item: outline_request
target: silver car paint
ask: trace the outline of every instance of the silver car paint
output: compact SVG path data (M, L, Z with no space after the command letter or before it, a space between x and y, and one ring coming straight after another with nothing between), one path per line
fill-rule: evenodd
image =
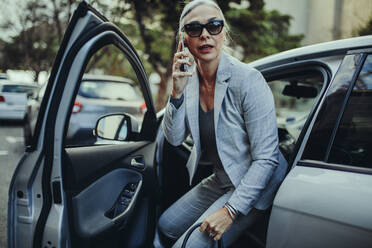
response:
M48 241L58 245L58 247L65 247L64 241L69 239L68 236L68 224L67 213L65 207L67 205L63 189L63 184L61 179L62 171L61 172L62 164L62 151L63 149L62 142L64 135L64 128L66 121L66 119L70 112L69 103L73 96L75 87L78 81L83 64L91 48L95 43L98 40L110 32L104 32L89 41L80 49L73 62L65 86L62 97L62 101L57 111L54 146L54 154L51 181L61 181L62 204L58 204L52 203L52 207L49 214L44 231L43 240L43 244L47 244Z
M42 181L40 177L32 177L34 169L37 169L37 176L41 175L44 166L43 161L39 167L40 168L35 168L39 165L35 162L41 155L42 148L45 137L44 135L46 122L46 118L44 118L39 137L36 149L31 156L27 156L27 161L21 160L16 170L17 176L12 183L9 194L9 214L8 223L13 223L13 225L8 227L14 229L10 232L18 236L9 235L8 243L9 247L33 247L33 237L36 223L40 213L40 209L37 204L43 196L39 198L33 194L29 194L28 192L36 192L40 193ZM63 216L63 214L57 214L58 217L49 218L44 232L43 246L49 246L48 241L57 247L67 247L70 245L66 242L67 238L64 240L59 238L66 230L56 230L56 223L60 223ZM89 12L85 17L80 19L77 24L66 47L67 52L70 48L80 34L80 33L89 22L96 18ZM58 174L60 175L60 167L53 166L55 179ZM52 98L50 98L46 108L46 113L48 112L51 104ZM20 199L17 195L18 191L27 193ZM67 53L65 52L61 61L64 61ZM60 73L61 68L58 68L57 77ZM52 95L55 88L55 82L54 85L51 93ZM68 225L64 225L64 228L68 228ZM25 218L27 222L23 221ZM59 242L62 246L58 245ZM46 232L49 236L46 236ZM53 212L58 212L57 210Z
M268 56L249 63L250 66L255 67L266 64L270 64L270 63L282 60L286 60L290 58L298 57L298 56L302 57L306 55L310 55L315 56L317 54L328 53L328 57L331 55L332 51L343 50L348 50L361 48L371 46L372 42L372 37L370 34L369 36L365 36L346 39L333 41L317 44L307 46L289 50L273 55Z
M372 241L372 220L371 215L372 181L371 175L318 168L300 166L296 166L290 172L281 186L276 196L274 203L275 206L272 211L269 228L270 237L267 240L267 247L285 248L298 247L356 247L360 248L365 247L371 247Z
M16 93L4 92L0 92L0 96L2 96L5 98L5 102L0 102L0 119L5 120L24 120L26 113L27 98L27 94L25 93Z

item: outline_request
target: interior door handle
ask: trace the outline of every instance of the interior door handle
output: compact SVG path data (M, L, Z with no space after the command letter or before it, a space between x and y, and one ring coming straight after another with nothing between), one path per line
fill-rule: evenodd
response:
M132 158L131 161L131 163L130 163L132 167L142 170L146 168L145 167L144 158L142 157L135 157L137 158Z

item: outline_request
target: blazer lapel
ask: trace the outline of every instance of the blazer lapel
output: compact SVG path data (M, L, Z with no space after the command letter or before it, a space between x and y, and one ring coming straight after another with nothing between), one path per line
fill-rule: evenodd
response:
M216 81L214 97L214 118L215 134L217 138L217 126L222 103L227 89L228 84L228 80L231 76L231 64L228 57L225 53L222 53L219 65L217 72L217 76Z
M190 129L191 134L194 142L194 146L192 150L192 154L190 156L194 159L189 159L187 165L186 165L189 173L190 179L190 185L195 172L200 155L200 145L199 122L199 82L198 73L194 73L194 75L190 78L188 83L191 84L185 89L186 105L186 113L188 122Z
M190 179L190 186L194 176L200 156L200 144L199 121L199 78L195 68L195 73L189 80L189 85L185 88L186 112L188 122L190 129L190 131L194 141L194 146L191 152L190 157L186 165L189 173ZM221 107L227 88L228 84L228 80L231 76L231 63L228 57L224 52L221 55L219 66L217 72L214 100L214 118L215 132L217 132L217 128L218 120Z

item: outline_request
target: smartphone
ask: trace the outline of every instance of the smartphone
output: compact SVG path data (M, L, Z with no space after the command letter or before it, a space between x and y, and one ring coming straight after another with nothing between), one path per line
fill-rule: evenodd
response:
M187 64L181 64L180 69L180 71L185 72L189 69L188 68ZM183 33L181 33L181 48L183 52L185 49L184 40Z

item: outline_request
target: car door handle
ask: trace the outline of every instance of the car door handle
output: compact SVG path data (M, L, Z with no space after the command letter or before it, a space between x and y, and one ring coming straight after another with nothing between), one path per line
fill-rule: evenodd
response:
M142 157L135 157L137 158L132 158L130 164L132 165L130 166L141 170L145 169L145 167L144 158Z

